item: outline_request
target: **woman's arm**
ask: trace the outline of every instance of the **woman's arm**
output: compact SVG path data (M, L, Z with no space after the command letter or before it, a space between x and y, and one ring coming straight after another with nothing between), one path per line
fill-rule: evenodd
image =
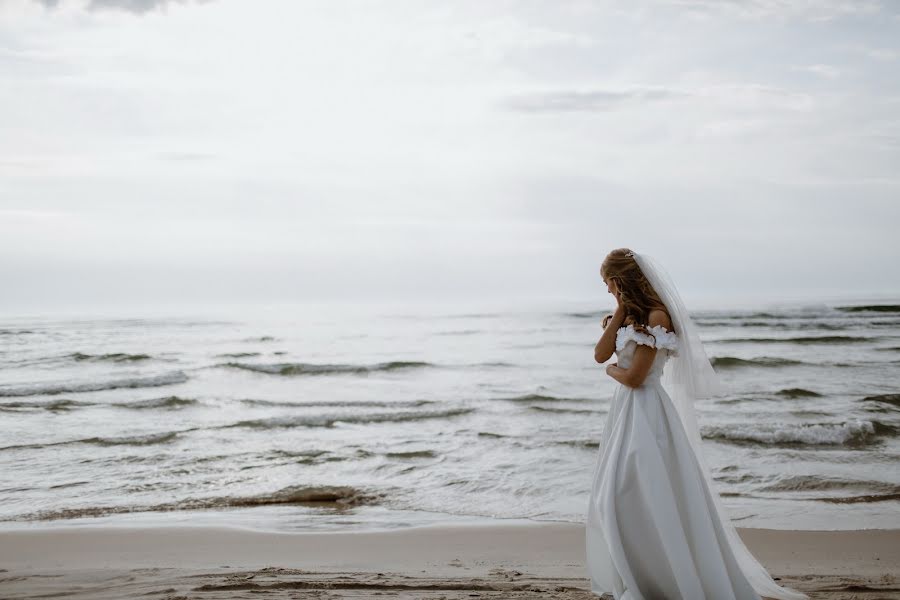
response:
M631 363L627 369L612 365L607 366L606 373L621 383L630 387L638 387L643 383L651 368L658 348L642 344L637 344ZM671 320L663 310L652 310L648 316L648 326L653 327L661 325L668 330L672 329Z
M607 374L626 386L633 387L638 387L642 384L650 370L657 351L655 347L639 344L634 352L632 360L628 368L622 368L615 364L608 365L606 369Z
M619 305L603 332L600 339L595 347L594 358L597 363L603 363L611 357L615 350L615 344L617 332L624 320L625 316L623 305Z

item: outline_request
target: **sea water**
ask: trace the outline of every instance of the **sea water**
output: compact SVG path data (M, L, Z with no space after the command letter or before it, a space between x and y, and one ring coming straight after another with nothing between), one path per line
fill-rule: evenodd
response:
M592 357L604 313L573 302L537 309L427 310L319 306L266 307L153 315L5 317L0 323L0 528L121 523L213 523L286 531L391 528L432 523L515 520L582 522L614 381ZM900 303L836 305L818 302L693 312L708 354L729 390L725 396L700 401L697 406L706 456L725 506L738 527L840 529L900 527Z

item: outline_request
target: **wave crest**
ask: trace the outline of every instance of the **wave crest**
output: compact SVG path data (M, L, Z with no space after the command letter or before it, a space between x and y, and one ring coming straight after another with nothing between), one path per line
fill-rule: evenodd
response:
M152 376L128 378L104 381L75 383L62 382L58 383L37 384L13 387L9 386L0 387L0 397L16 397L40 395L56 395L66 393L78 393L122 389L167 386L186 382L189 378L181 370L169 373Z
M900 312L900 305L856 305L852 306L838 306L834 309L844 312Z
M474 408L459 408L437 411L416 411L357 414L285 416L241 421L220 427L226 428L243 427L258 429L272 429L290 427L331 427L340 422L362 424L384 422L398 422L452 417L467 414L473 412Z
M800 337L778 338L733 338L718 340L718 343L781 343L798 344L802 345L807 344L835 344L856 343L871 342L878 338L859 336L832 335L830 336L814 336Z
M751 429L745 424L707 426L702 429L703 438L734 443L789 445L835 445L860 446L868 444L879 434L873 421L856 419L852 421L833 423L758 426Z
M796 492L811 491L834 490L838 489L845 490L863 490L876 491L882 493L895 493L900 492L900 486L878 481L846 479L822 476L797 475L786 477L758 489L757 491L775 491Z
M198 400L190 398L184 398L177 396L168 396L166 397L154 398L130 402L114 403L111 405L121 408L135 409L180 408L199 404Z
M95 403L85 402L67 399L61 399L52 401L21 401L0 403L0 411L17 412L21 409L42 409L50 411L67 411L80 406L90 406Z
M882 394L878 395L868 396L861 399L862 402L877 402L886 404L895 407L900 408L900 394Z
M342 401L338 400L334 401L293 402L259 399L243 399L239 402L250 405L272 407L308 408L331 407L336 407L341 408L345 407L382 408L420 407L436 403L436 401L430 400L396 401L352 401L354 400Z
M170 503L138 506L117 506L87 507L42 511L21 515L9 520L54 520L104 516L110 514L138 512L153 512L252 507L285 504L297 504L341 508L374 503L380 499L382 495L347 486L325 486L291 486L273 492L249 496L228 496L186 499Z
M152 359L151 355L143 354L113 353L94 355L78 352L67 355L70 358L77 361L98 361L121 362L132 362L148 360Z
M536 394L529 394L513 397L499 398L499 400L510 402L522 402L526 403L537 402L592 402L593 400L585 398L569 398Z
M776 394L783 397L792 398L821 397L822 395L816 392L802 388L788 388L777 391Z
M768 357L764 356L751 359L746 359L729 356L713 357L710 362L714 368L722 369L727 368L752 367L775 367L792 366L806 364L801 361L791 359L776 357Z
M434 366L430 363L417 361L392 361L369 365L337 364L287 363L276 363L272 364L256 363L229 362L216 366L222 366L267 374L287 376L311 375L348 374L366 374L374 372L392 371L402 369L420 368Z

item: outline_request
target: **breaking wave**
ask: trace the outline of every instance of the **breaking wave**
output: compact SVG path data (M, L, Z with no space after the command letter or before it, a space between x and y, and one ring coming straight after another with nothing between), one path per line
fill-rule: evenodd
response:
M331 427L338 423L360 423L397 422L445 418L468 414L476 410L472 408L461 408L438 411L416 411L361 414L285 416L241 421L220 427L224 428L243 427L259 429L272 429L290 427Z
M702 427L703 438L736 443L784 445L832 445L861 446L872 442L876 436L883 434L879 430L886 425L872 421L856 419L851 421L836 423L778 425L763 425L750 428L743 424L712 426Z
M750 359L744 359L736 357L726 356L712 358L710 362L714 368L722 369L727 368L752 367L777 367L792 366L806 364L798 360L775 357L761 357Z
M267 364L262 363L258 364L233 362L216 365L268 374L289 376L304 375L353 374L363 374L375 372L391 371L405 369L429 367L434 366L430 363L415 361L393 361L368 365L340 364L283 363Z
M110 437L94 437L77 440L78 443L82 443L93 444L101 446L117 446L121 445L130 446L143 446L167 443L175 440L178 436L180 432L174 431L155 434L132 436Z
M882 493L900 493L900 486L880 481L847 479L821 476L796 475L787 477L758 489L758 491L798 492L832 490L864 490Z
M900 500L900 491L891 493L863 495L858 496L840 497L814 498L817 500L832 503L840 503L844 504L855 503L868 503L888 501L896 501Z
M315 407L368 407L385 408L418 407L436 403L435 401L427 400L403 401L326 401L300 402L276 401L257 399L242 399L241 402L246 404L258 406L302 408Z
M146 354L113 353L94 355L78 352L67 355L70 358L77 361L98 361L121 362L131 362L149 360L153 357Z
M560 397L537 394L527 394L529 395L524 395L512 397L499 398L499 400L510 402L521 402L525 403L538 402L593 402L594 400L583 398L572 398Z
M803 344L836 344L853 343L870 342L878 338L873 338L862 336L851 336L833 335L831 336L821 336L778 338L732 338L717 340L717 343L776 343Z
M596 440L562 440L560 441L554 442L559 445L571 446L581 448L591 449L595 449L599 448L600 443Z
M51 411L67 411L77 407L94 405L94 403L78 401L67 399L50 401L21 401L0 403L0 411L11 412L17 412L23 409L41 409Z
M900 409L900 394L883 394L879 395L868 396L861 399L860 402L870 402L879 403L892 406L892 407Z
M537 411L555 413L582 414L604 414L600 411L587 409L562 408L556 407L547 407L536 405L528 406L529 409Z
M78 393L120 389L154 387L172 385L186 382L189 378L183 372L178 371L154 376L127 378L104 381L73 383L63 382L59 383L36 384L25 386L8 386L0 387L0 397L15 397L39 395L56 395L64 393Z
M180 433L195 430L193 429L165 432L144 435L112 437L94 437L54 442L15 445L0 447L0 451L9 450L46 448L76 444L90 444L100 446L144 446L168 443L177 439Z
M420 450L418 451L394 452L385 453L385 457L400 459L425 458L435 458L439 455L431 450Z
M855 306L838 306L834 309L845 312L900 312L900 305L859 305Z
M777 391L776 394L783 397L792 398L822 397L822 395L816 392L802 388L788 388Z
M154 512L254 507L260 506L294 504L320 506L329 506L333 508L349 507L376 503L383 495L347 486L291 486L269 493L247 496L227 496L185 499L174 502L151 505L85 507L42 511L24 514L7 520L53 520L103 516L111 514L142 512Z
M131 409L156 409L161 408L165 409L176 408L181 408L189 406L198 405L200 401L190 398L184 398L177 396L169 396L167 397L155 398L130 402L114 403L111 405L117 407Z

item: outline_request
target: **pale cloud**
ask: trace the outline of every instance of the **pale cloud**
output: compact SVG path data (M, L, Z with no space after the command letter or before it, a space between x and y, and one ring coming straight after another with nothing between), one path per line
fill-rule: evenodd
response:
M181 152L161 152L157 153L157 157L161 160L168 161L190 161L205 161L215 159L217 155L213 153L195 152L189 152L183 151Z
M665 89L637 89L631 90L547 91L514 94L503 102L504 106L512 110L526 112L592 111L607 111L682 98L686 93Z
M831 65L823 64L815 64L811 65L794 67L795 70L800 71L805 71L829 79L835 79L841 75L840 69Z
M877 60L893 61L900 57L900 52L894 49L874 48L868 48L864 50L865 55Z
M873 46L870 41L866 43L852 42L843 42L837 47L853 55L863 56L876 61L893 61L900 58L900 49L881 46ZM900 13L894 19L900 21Z
M218 0L207 2L119 2L117 10L91 10L113 5L64 0L51 9L31 0L8 0L0 5L0 275L18 303L66 296L66 290L86 279L100 292L114 286L177 298L180 291L267 299L271 293L305 299L312 279L320 296L403 295L591 295L597 290L592 275L607 249L627 245L670 255L681 264L706 264L715 278L685 280L688 293L713 284L724 289L809 292L836 285L875 291L896 290L884 276L900 258L893 230L900 182L900 79L892 61L900 54L900 22L889 18L893 5L874 2L585 2L275 1ZM804 278L783 256L803 256ZM874 258L861 267L847 246Z

